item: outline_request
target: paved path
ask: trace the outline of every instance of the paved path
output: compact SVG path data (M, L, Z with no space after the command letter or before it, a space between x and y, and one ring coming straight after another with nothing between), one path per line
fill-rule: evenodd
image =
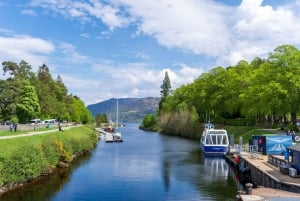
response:
M58 128L56 129L47 130L41 131L36 131L28 132L24 134L12 135L6 136L2 136L1 135L0 140L4 139L8 139L22 137L26 137L34 135L37 135L49 133L58 132ZM63 127L63 130L69 129L72 127Z

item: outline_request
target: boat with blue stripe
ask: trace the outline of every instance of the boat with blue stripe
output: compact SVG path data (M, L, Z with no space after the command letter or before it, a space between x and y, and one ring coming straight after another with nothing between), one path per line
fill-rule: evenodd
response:
M205 124L203 133L200 140L200 147L204 153L205 154L224 154L228 153L229 149L229 141L227 133L228 132L224 129L215 129L213 124L209 122Z

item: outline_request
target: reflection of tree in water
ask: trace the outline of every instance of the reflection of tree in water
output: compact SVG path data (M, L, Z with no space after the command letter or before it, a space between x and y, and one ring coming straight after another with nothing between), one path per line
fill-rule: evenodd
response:
M163 164L163 177L164 181L165 191L168 192L170 187L170 162L168 161L164 161Z
M49 200L55 193L60 191L67 182L69 182L72 172L79 166L88 161L91 155L90 153L87 153L82 156L78 157L70 166L69 168L57 168L49 175L42 176L35 180L30 183L26 184L22 187L12 190L0 196L0 201L36 201Z
M197 185L198 190L203 194L213 195L214 199L222 201L227 198L230 197L235 194L238 190L236 185L237 185L233 175L231 174L234 174L230 169L229 165L226 162L223 157L220 157L212 156L210 157L203 157L202 165L199 170L200 178Z
M220 157L206 157L197 149L186 151L181 152L180 150L173 156L174 152L169 152L165 153L162 164L164 169L162 171L165 189L166 192L170 190L172 184L171 177L174 177L178 180L184 181L189 183L193 185L199 192L199 194L203 196L203 200L210 200L211 198L222 201L227 199L233 195L235 195L237 191L236 184L233 176L229 174L230 169L224 158Z

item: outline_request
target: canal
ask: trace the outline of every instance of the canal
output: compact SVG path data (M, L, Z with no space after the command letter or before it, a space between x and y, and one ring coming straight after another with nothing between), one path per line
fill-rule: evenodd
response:
M234 200L239 186L235 179L234 173L222 158L212 157L204 157L199 149L199 145L197 141L174 137L161 135L156 133L143 131L138 129L139 124L129 124L120 129L124 139L124 143L106 143L102 138L99 142L97 146L91 153L84 156L78 160L67 170L57 171L50 176L39 180L32 184L10 193L5 194L0 197L0 201L94 201L98 200L109 201L119 200L130 201L181 201L218 200L222 201L227 200Z

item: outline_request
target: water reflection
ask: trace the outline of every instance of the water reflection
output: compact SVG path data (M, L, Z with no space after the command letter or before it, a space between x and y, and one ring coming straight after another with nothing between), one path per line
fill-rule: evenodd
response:
M65 184L69 182L73 171L79 166L87 162L91 155L90 153L86 153L85 155L81 156L77 160L73 162L70 168L66 169L56 169L51 175L43 176L36 180L30 183L24 185L23 187L15 189L1 195L0 198L1 201L35 201L50 200L53 195L59 192L63 188Z
M0 197L0 201L14 201L18 200L31 201L59 201L63 200L70 201L82 201L105 200L110 201L114 200L147 201L163 200L166 201L183 200L187 201L212 200L233 200L237 191L235 181L228 166L222 158L208 158L203 155L199 149L198 141L189 140L175 137L161 135L157 133L151 133L139 130L137 125L126 124L126 127L120 128L125 141L122 143L106 143L100 140L98 145L91 155L86 156L76 162L68 171L58 172L47 178L42 182L25 188L21 191Z
M204 164L206 176L205 179L211 182L220 180L220 177L226 177L226 179L229 175L229 167L224 158L216 156L211 156L213 157L204 157Z
M193 186L196 191L194 192L198 196L187 196L183 193L185 196L183 200L231 200L235 200L233 195L235 195L237 191L237 185L234 179L233 173L223 157L211 156L213 157L205 157L199 149L197 142L186 140L178 139L175 137L170 138L166 137L162 137L163 150L162 155L162 176L164 185L168 200L174 200L181 196L183 189L178 189L174 190L174 186L180 183L186 183Z

